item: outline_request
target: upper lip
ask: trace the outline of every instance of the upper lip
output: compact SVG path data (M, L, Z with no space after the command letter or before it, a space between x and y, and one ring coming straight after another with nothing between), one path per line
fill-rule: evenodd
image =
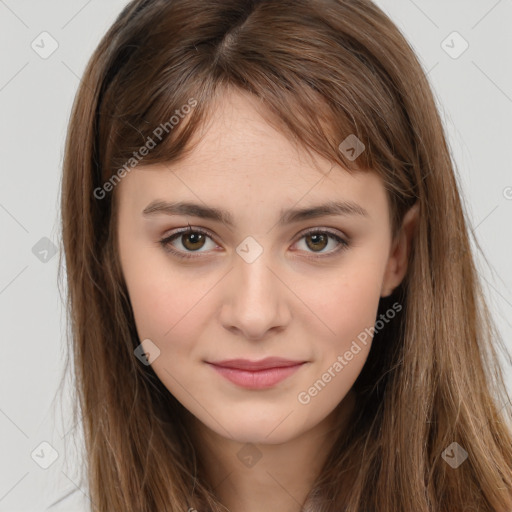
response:
M245 359L234 359L209 362L211 364L227 368L247 370L258 370L293 366L304 363L305 361L292 360L276 357L270 357L257 361L253 361Z

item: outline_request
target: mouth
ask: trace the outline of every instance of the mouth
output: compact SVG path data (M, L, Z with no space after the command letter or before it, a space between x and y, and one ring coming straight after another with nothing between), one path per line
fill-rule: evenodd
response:
M308 361L297 361L280 358L268 358L258 361L253 361L242 359L236 359L213 362L206 361L215 371L228 380L241 387L247 389L263 389L270 388L290 376L302 367Z

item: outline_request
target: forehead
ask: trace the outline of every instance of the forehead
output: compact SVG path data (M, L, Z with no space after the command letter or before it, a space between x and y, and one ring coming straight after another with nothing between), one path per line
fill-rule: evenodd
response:
M295 143L265 117L264 107L250 94L234 90L220 96L216 99L207 122L192 137L193 151L178 162L154 164L145 167L143 161L122 180L119 192L134 199L136 195L138 205L159 199L185 199L204 202L213 206L232 205L237 207L281 209L300 202L299 206L328 201L354 200L370 211L380 205L386 207L385 191L380 179L375 173L363 171L351 172L317 154L312 155Z

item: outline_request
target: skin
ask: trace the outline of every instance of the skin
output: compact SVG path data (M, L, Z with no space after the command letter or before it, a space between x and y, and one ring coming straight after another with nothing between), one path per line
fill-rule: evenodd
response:
M298 402L299 393L309 389L349 348L360 332L374 326L380 297L389 295L405 276L410 245L418 215L415 207L406 214L399 236L392 241L387 196L381 180L373 173L350 173L317 155L313 161L257 113L261 108L248 94L232 91L220 97L210 123L199 136L200 144L182 162L143 167L143 162L122 180L115 192L119 195L118 241L121 265L131 300L140 341L148 339L161 351L151 366L167 388L190 413L190 428L218 498L233 512L298 511L337 434L343 428L357 403L350 389L365 364L372 338L327 385L306 404ZM268 390L246 390L228 381L204 361L238 358L257 360L270 356L307 361L298 371ZM277 222L281 209L309 207L330 200L351 200L366 210L369 216L348 215L324 216L281 226ZM161 213L143 216L142 211L153 201L189 201L228 210L235 220L233 228L211 219ZM167 252L158 241L187 225L207 229L212 235L198 239L183 234L170 243L175 250L199 256L185 261ZM250 264L235 251L249 235L264 251ZM333 237L320 242L302 232L309 228L329 229L350 243L344 250ZM244 445L249 454L260 459L250 467L237 456Z

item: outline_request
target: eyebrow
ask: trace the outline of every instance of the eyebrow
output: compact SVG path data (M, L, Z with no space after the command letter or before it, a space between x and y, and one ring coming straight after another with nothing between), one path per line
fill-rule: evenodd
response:
M217 208L190 202L169 202L157 200L150 203L141 213L145 216L149 216L157 214L177 215L192 216L215 221L220 222L228 226L233 227L234 223L233 217L230 212ZM351 201L331 201L323 204L302 208L281 210L278 224L283 225L324 216L332 216L337 215L341 216L356 215L366 217L370 217L366 209Z

